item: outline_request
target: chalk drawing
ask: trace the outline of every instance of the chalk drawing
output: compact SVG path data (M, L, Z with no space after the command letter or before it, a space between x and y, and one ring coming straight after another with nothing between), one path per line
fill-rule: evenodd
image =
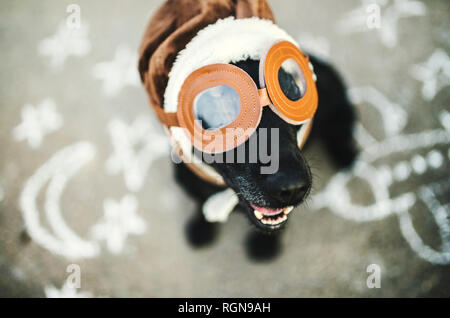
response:
M378 32L381 42L386 46L391 48L396 46L398 43L398 26L400 19L405 18L421 16L425 15L427 11L426 5L420 1L402 0L361 0L361 6L347 13L337 24L337 30L342 33L354 33L370 31ZM380 28L374 28L372 29L367 26L367 21L369 16L368 11L369 6L374 4L379 6L381 10L380 24Z
M106 171L112 175L123 172L126 186L132 192L139 191L142 187L147 177L147 173L153 162L169 153L169 142L167 137L161 133L155 131L156 126L149 117L143 116L138 117L129 125L117 118L110 121L108 128L114 150L113 154L109 158L106 163Z
M70 286L70 284L66 283L61 287L63 288L59 289L52 285L48 285L44 286L44 292L46 297L49 298L92 298L93 296L91 292L84 291L82 292L78 292L77 288Z
M122 45L116 49L115 55L113 60L108 62L102 62L95 65L92 73L95 78L103 81L103 91L106 96L116 96L125 86L139 86L140 82L137 69L138 58L136 50L132 50L126 46Z
M415 174L420 175L428 171L438 170L443 168L445 157L436 147L444 147L450 145L450 131L446 125L446 110L439 115L444 128L423 131L419 133L407 134L400 133L401 128L405 126L404 113L398 111L388 99L381 96L372 98L382 93L373 94L374 90L365 88L360 93L367 96L361 100L380 103L374 106L382 115L384 128L390 121L388 112L401 114L393 117L398 121L390 123L396 128L391 130L383 141L378 141L368 133L360 123L357 128L356 139L362 146L362 151L352 171L342 171L335 174L323 189L313 197L312 207L316 209L326 208L330 211L344 218L359 222L379 220L391 215L396 215L399 219L401 233L414 251L422 258L432 263L439 264L450 264L449 221L449 203L440 203L435 196L440 195L449 198L450 190L450 179L447 172L442 181L431 185L425 185L416 190L397 195L393 197L388 190L394 182L402 182L406 181ZM414 228L409 210L415 205L418 200L423 200L431 213L438 227L442 243L439 250L434 249L424 243ZM353 203L347 185L354 178L360 178L367 181L374 196L375 202L369 205L362 205ZM394 163L392 167L379 164L375 161L394 155L403 155L411 153L411 159ZM417 151L422 153L427 152L425 156L418 155Z
M427 101L431 101L439 92L443 88L450 85L450 59L446 52L442 49L438 48L432 54L427 61L422 64L412 66L410 73L417 80L423 82L422 91L422 96Z
M83 23L80 28L69 28L65 22L62 22L59 26L55 34L41 41L38 46L38 52L42 55L50 58L50 63L54 70L60 70L69 56L74 56L81 57L86 55L90 52L91 44L88 38L89 28L87 24Z
M63 120L59 113L56 110L56 104L52 99L48 98L41 102L36 106L29 104L24 105L21 112L22 121L19 125L15 127L12 133L15 140L19 142L20 141L26 140L31 148L35 149L40 147L41 144L45 135L49 133L57 130L62 127Z
M442 252L438 252L426 245L416 231L415 231L411 217L409 213L404 213L399 215L400 228L403 235L415 252L423 258L428 260L433 263L440 264L450 264L450 225L449 221L450 213L450 203L442 203L437 199L436 195L445 195L448 197L450 194L450 179L447 179L441 182L438 182L423 186L419 190L419 196L423 201L431 212L439 231L441 242L441 248Z
M366 87L361 87L349 89L349 96L354 104L359 104L366 102L375 107L382 117L384 131L389 135L397 134L399 132L404 128L407 122L407 112L399 105L391 101L376 89L367 85Z
M104 215L98 224L94 225L92 229L92 233L95 238L100 241L104 240L109 251L114 254L119 254L124 249L126 240L129 234L141 235L145 233L146 229L146 223L137 213L138 201L136 197L132 195L126 195L121 201L117 202L115 200L108 198L104 200Z
M411 160L411 165L414 172L419 175L425 173L427 169L427 164L425 159L420 155L414 155Z
M440 113L439 118L441 125L448 131L450 131L450 113L446 110L445 110Z
M60 199L67 183L79 170L83 166L93 158L95 153L95 148L90 142L78 142L61 150L56 153L28 179L20 196L20 207L25 224L26 229L33 241L56 255L61 255L72 259L87 258L96 256L99 252L99 247L97 243L88 241L81 238L67 225L62 216L60 208ZM47 230L40 222L40 215L38 207L36 205L36 200L41 190L48 183L45 200L45 215L48 223L53 232Z

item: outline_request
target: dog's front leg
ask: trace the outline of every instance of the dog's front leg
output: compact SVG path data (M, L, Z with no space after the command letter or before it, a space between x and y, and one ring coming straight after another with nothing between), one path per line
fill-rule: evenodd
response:
M239 202L238 196L236 194L231 188L226 188L228 189L216 193L210 197L203 203L202 210L204 216L207 221L214 223L214 222L225 223L228 219L228 217L234 209Z
M186 238L191 245L195 247L202 247L211 244L217 236L220 224L216 221L225 221L234 208L237 202L237 196L230 190L226 188L213 185L201 179L190 170L184 163L174 164L175 177L177 181L184 189L188 193L198 202L198 207L196 212L193 216L187 223L185 229Z

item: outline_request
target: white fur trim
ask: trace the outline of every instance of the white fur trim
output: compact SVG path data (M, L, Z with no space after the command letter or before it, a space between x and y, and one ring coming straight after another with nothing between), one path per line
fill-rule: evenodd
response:
M228 189L210 196L204 204L202 210L206 220L209 222L219 222L223 223L227 221L228 217L235 207L238 204L239 200L236 194L232 189L228 188Z
M248 58L256 59L260 59L275 42L282 40L291 42L298 46L297 42L281 28L274 24L269 20L260 19L256 17L244 19L237 19L230 17L218 21L199 31L197 35L186 45L186 48L180 51L172 67L164 97L164 109L168 112L177 112L178 95L185 80L192 72L204 66L212 64L221 63L239 62Z

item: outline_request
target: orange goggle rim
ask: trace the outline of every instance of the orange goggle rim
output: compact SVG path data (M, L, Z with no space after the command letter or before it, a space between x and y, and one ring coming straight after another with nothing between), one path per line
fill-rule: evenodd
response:
M272 46L260 61L260 86L267 89L268 94L272 102L270 105L271 109L286 121L294 125L298 125L313 117L317 109L318 103L318 95L313 71L310 67L310 62L308 56L306 55L292 43L287 41L281 41ZM289 59L293 59L301 68L306 84L306 90L304 95L297 101L293 101L286 97L281 88L278 78L278 72L284 62Z
M227 64L218 64L208 65L197 70L190 74L183 84L178 99L178 107L176 115L179 126L183 128L190 139L194 147L205 153L221 153L235 148L247 140L253 133L259 124L262 114L262 107L269 105L274 112L278 114L281 118L289 123L297 125L305 123L313 117L318 105L318 95L308 57L304 54L293 44L287 41L281 41L271 47L260 62L260 83L263 88L258 90L252 78L243 70L233 65ZM241 103L241 108L240 112L234 121L224 127L213 130L206 130L196 121L194 113L194 100L201 92L220 85L227 85L234 89L240 97ZM297 62L303 73L306 84L305 94L298 101L292 101L285 96L278 81L278 72L284 61L291 59Z

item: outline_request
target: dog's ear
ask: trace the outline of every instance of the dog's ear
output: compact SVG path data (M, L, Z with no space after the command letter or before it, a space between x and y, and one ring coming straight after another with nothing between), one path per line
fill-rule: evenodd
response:
M267 19L271 20L275 23L274 15L269 5L266 0L235 0L236 4L236 18L243 18L258 17L263 19Z

